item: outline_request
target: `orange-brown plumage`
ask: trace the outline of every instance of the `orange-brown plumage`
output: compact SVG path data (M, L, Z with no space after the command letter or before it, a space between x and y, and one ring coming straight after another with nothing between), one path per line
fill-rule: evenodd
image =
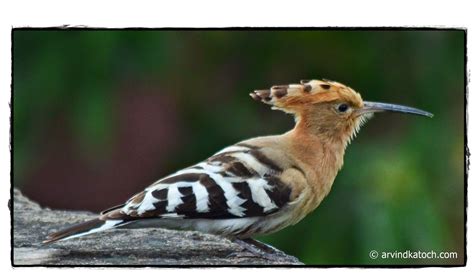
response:
M342 166L345 149L360 127L376 111L365 111L364 102L360 94L351 88L335 81L321 80L312 80L310 81L303 81L299 84L279 85L266 90L257 90L249 95L256 100L272 105L272 109L282 110L295 116L296 125L293 129L280 137L277 145L269 138L267 143L260 141L259 145L266 147L276 145L275 149L283 150L285 154L290 155L297 163L305 178L301 181L294 177L287 178L287 183L292 184L294 189L293 195L302 194L307 196L295 211L296 219L300 219L316 208L329 192L336 176ZM417 114L428 115L422 111ZM284 162L282 157L277 161Z

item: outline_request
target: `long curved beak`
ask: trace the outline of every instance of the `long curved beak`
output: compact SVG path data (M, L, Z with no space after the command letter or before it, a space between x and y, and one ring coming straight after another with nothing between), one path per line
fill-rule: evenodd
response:
M377 102L373 102L365 101L364 103L364 107L358 111L360 114L371 113L387 111L393 112L397 112L409 114L419 115L429 117L431 117L435 116L431 113L415 108L401 105L384 103Z

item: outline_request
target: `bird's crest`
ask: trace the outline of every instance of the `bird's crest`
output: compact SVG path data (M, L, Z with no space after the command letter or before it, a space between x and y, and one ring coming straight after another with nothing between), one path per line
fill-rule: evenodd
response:
M282 110L286 112L292 113L300 111L309 106L314 104L341 100L348 103L355 107L363 107L363 101L359 93L358 93L351 88L338 82L326 80L301 80L299 84L279 85L273 86L269 89L263 90L256 90L249 95L254 99L273 106L272 108Z

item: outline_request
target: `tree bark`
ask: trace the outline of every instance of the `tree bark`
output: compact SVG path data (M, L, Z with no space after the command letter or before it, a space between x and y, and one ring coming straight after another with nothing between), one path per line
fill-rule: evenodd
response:
M75 265L79 266L90 265L142 266L162 265L169 266L192 265L275 265L279 264L292 265L301 265L297 258L279 252L277 259L268 260L250 253L237 244L221 237L193 231L177 231L158 228L140 229L118 229L94 234L80 238L73 239L44 246L40 243L45 239L47 234L77 223L94 218L96 214L80 211L67 211L53 210L41 207L21 194L20 190L14 189L13 204L13 266L30 265Z

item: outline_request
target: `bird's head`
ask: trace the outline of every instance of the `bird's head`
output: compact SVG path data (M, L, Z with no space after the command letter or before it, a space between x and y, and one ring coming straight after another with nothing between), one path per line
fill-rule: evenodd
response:
M273 106L272 109L277 109L289 113L294 114L297 121L297 128L334 139L339 139L347 143L353 138L360 128L362 124L376 112L390 111L432 117L432 114L415 108L393 104L363 101L361 95L349 87L337 82L326 80L302 80L300 84L278 85L266 90L256 90L249 95L254 99Z

